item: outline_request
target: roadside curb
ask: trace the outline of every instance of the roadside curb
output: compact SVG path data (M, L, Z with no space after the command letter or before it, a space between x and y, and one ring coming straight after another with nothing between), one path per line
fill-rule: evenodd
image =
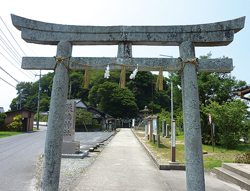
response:
M62 153L61 158L65 158L78 159L82 159L89 154L89 151L84 151L83 153L75 154L63 154Z
M132 128L131 130L138 141L142 146L144 150L145 150L148 155L153 161L159 170L184 170L185 172L185 165L162 165L158 160L146 146L140 139L136 134Z
M115 132L113 133L105 139L104 138L101 142L100 140L99 143L102 143L108 140L111 136L115 136L117 134Z
M98 142L95 147L93 147L89 148L89 152L94 152L96 148L97 149L100 145L104 145L104 142L110 139L111 137L116 135L116 132L113 133L106 138Z

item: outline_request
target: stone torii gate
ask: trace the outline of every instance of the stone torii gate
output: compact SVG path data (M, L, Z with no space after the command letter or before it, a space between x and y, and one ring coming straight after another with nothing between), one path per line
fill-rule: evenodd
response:
M88 67L89 70L105 70L107 64L110 64L110 70L121 70L124 65L128 71L134 70L138 63L139 71L159 71L159 67L164 71L181 71L181 76L185 141L186 171L186 182L188 191L200 191L205 190L203 161L199 106L199 101L197 79L197 72L229 72L233 70L232 59L211 59L197 60L195 57L195 46L225 46L229 44L233 41L234 33L236 33L244 27L245 17L227 21L208 24L172 26L82 26L51 24L28 19L11 14L13 24L17 29L22 31L22 37L26 42L31 43L50 45L57 45L57 51L56 55L57 59L48 57L23 57L22 64L22 69L47 70L55 70L54 75L49 118L46 139L42 178L42 190L54 191L58 190L59 182L61 159L61 148L63 136L63 125L65 109L67 97L69 74L70 70L80 69L84 70ZM178 58L132 58L132 45L179 46L180 56L184 62ZM118 52L117 57L112 58L70 57L72 52L72 45L118 45Z

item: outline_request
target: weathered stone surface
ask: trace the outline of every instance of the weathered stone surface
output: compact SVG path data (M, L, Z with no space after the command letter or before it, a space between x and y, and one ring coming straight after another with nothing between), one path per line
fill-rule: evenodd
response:
M80 141L75 141L74 139L75 135L75 131L76 113L76 102L73 100L67 100L66 107L64 122L64 130L63 137L62 150L62 154L75 154L75 153L80 151Z
M134 45L162 45L179 46L180 43L186 41L191 41L197 46L218 46L227 45L233 41L234 34L244 27L245 17L227 21L208 24L193 25L159 26L84 26L64 25L48 23L28 19L14 15L11 15L13 24L16 28L22 31L22 38L28 42L40 44L48 44L55 45L60 41L64 40L70 42L74 45L93 45L97 44L106 45L113 45L123 41L130 41Z
M186 63L185 67L181 75L182 91L183 113L184 132L185 148L186 169L186 173L187 191L205 191L204 173L202 148L201 135L200 116L199 105L198 86L197 81L197 74L195 65L192 63ZM179 45L180 55L184 60L191 59L195 58L195 54L194 45L192 42L184 42Z
M155 67L160 67L170 65L173 66L165 67L163 69L163 71L180 71L182 67L182 64L173 65L181 61L181 58L131 58L127 59L111 57L73 57L69 59L74 62L85 64L89 66L89 70L105 70L108 65L96 66L102 64L109 64L110 70L121 70L123 66L115 65L111 63L117 63L122 64L133 65L135 66L127 66L125 71L132 71L136 68L138 63L139 71L159 71L159 68L152 68ZM232 59L198 59L198 72L229 72L233 70L233 63ZM22 62L22 69L38 70L42 69L43 70L53 70L56 62L55 58L49 57L23 57ZM72 70L84 70L86 66L77 64L71 62L68 67Z
M76 102L73 100L67 100L66 104L66 108L64 120L64 126L63 141L74 141L75 133L75 129L76 111Z
M59 182L60 171L61 159L61 155L63 136L64 121L66 106L67 95L68 89L69 73L64 65L57 65L54 73L52 93L50 104L50 107L48 123L45 146L43 167L41 189L44 191L53 191L58 190ZM58 44L57 49L57 57L66 57L71 56L72 51L72 47L71 42L63 41ZM67 62L64 63L67 64Z

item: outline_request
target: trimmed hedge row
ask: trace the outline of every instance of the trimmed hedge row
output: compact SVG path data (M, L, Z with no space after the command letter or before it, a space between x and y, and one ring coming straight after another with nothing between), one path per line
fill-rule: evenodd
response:
M87 128L89 132L97 131L101 131L102 129L101 130L101 125L99 124L93 124L89 125L86 125ZM75 131L78 132L86 132L85 126L82 124L78 125L75 126Z

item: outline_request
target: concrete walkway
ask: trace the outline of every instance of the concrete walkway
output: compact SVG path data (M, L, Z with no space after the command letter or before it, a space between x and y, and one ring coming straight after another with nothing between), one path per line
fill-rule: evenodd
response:
M152 160L148 156L133 134L131 129L121 129L121 130L98 156L95 161L83 174L75 186L74 191L121 191L158 191L162 190L167 191L186 191L186 171L176 171L158 170ZM211 173L205 173L205 179L206 191L244 191L238 186L221 180Z
M81 176L79 181L74 190L79 191L83 190L86 191L99 191L103 190L107 191L118 191L120 190L125 191L129 190L156 191L164 190L165 191L169 190L164 180L163 176L150 159L134 136L130 129L120 129L122 130L118 133L97 158L95 162L87 169L85 173Z

